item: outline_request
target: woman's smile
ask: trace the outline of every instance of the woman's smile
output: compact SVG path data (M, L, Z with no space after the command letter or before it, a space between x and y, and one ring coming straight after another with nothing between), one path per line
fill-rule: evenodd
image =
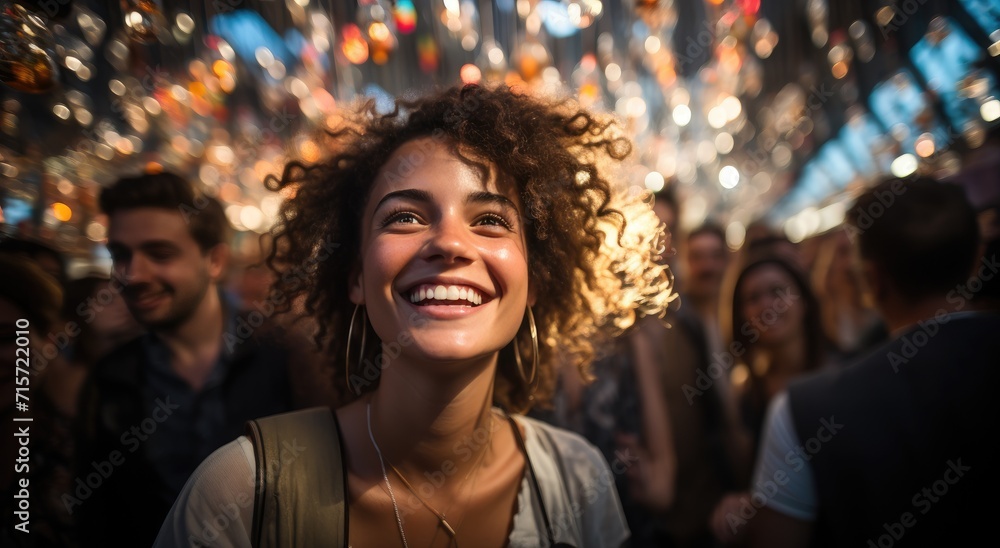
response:
M433 319L446 319L463 318L477 313L493 300L485 291L468 285L441 282L443 283L421 283L404 292L402 296L407 299L418 314Z

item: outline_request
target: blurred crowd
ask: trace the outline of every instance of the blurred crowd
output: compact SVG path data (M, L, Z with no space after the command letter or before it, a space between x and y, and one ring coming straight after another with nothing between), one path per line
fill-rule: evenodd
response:
M116 269L70 279L64 255L46 243L14 238L0 240L0 328L3 360L14 360L15 324L24 317L30 321L32 439L31 466L33 546L103 546L124 539L147 546L188 475L213 449L241 434L244 420L280 411L339 401L317 355L311 352L309 324L278 313L282 300L270 292L273 275L263 262L266 255L212 256L224 231L205 244L185 225L171 226L148 215L129 219L128 212L158 206L151 201L128 205L124 196L118 204L101 197L112 218L111 247ZM862 219L797 244L762 223L751 225L736 252L722 227L710 222L687 232L678 228L684 205L673 198L668 188L654 197L654 209L670 231L672 241L662 259L670 265L679 295L665 318L645 318L594 362L592 383L580 381L574 364L565 363L553 405L534 409L534 416L583 434L602 451L613 469L636 547L707 547L748 543L748 502L757 488L774 400L802 376L845 370L897 338L906 304L932 295L948 313L998 310L997 282L978 272L997 261L998 203L975 203L979 243L968 283L947 291L908 293L895 273L879 278L864 270L866 250L860 247ZM15 547L25 539L13 533L14 469L6 465L0 475L5 519L2 545ZM0 367L0 410L7 425L15 415L15 366ZM162 292L183 296L187 304L157 316ZM202 252L177 269L168 269L166 256L187 254L186 245ZM19 448L4 437L4 463L14 462ZM950 259L925 255L921 271ZM156 181L171 192L184 192L179 181ZM128 242L145 230L152 236L134 246ZM131 525L107 527L110 514ZM909 245L905 233L887 247ZM902 279L924 279L910 271Z

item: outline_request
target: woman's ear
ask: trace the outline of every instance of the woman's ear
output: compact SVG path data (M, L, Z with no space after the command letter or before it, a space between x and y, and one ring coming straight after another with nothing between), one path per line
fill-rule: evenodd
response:
M352 269L350 277L349 298L351 302L357 305L365 305L364 293L363 278L362 272L360 267L356 267Z

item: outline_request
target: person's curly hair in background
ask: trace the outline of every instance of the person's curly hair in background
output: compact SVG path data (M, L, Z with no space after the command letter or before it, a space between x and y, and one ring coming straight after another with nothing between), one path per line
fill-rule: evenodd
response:
M370 101L329 135L330 157L316 164L290 163L279 177L268 178L268 188L288 195L274 231L275 244L268 260L278 279L272 293L286 310L299 301L318 324L317 343L323 345L333 365L335 381L345 386L343 357L354 306L348 297L349 276L358 268L361 246L361 216L378 173L395 150L417 138L431 138L486 174L495 167L499 185L515 185L522 202L521 215L526 231L530 277L538 298L532 310L538 326L539 354L537 380L529 386L519 375L511 345L501 352L494 394L496 403L516 413L548 400L554 387L554 352L574 358L585 378L595 351L605 339L631 326L638 315L660 315L672 297L670 272L655 261L662 252L663 227L642 197L626 191L612 171L631 153L631 145L614 121L591 113L568 101L550 103L501 87L495 89L471 85L412 101L400 100L393 112L381 115ZM529 330L523 326L516 339L523 356L532 347ZM372 360L380 351L380 344L369 345L365 356ZM379 340L369 324L367 338Z

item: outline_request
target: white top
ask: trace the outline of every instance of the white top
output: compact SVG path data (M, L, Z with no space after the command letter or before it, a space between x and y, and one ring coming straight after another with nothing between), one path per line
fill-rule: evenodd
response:
M537 477L555 540L579 548L620 547L630 536L609 465L595 447L579 435L524 416L516 416L515 420L523 427L526 450ZM200 546L251 548L250 531L254 502L256 467L252 443L243 436L213 452L192 474L167 516L154 544L154 548ZM525 468L508 546L516 548L542 548L548 542L540 508ZM624 463L616 463L615 469L624 471Z
M757 458L751 492L751 501L765 499L766 506L785 515L805 521L816 521L818 501L811 466L809 462L810 454L802 448L793 424L793 420L787 392L783 391L774 397L770 403L765 424L765 432Z

